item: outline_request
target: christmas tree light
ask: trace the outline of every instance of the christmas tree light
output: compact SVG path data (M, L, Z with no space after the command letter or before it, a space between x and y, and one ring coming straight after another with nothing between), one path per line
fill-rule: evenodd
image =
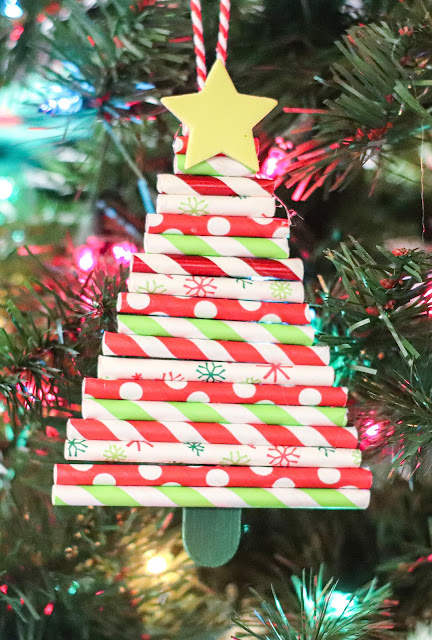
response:
M17 0L4 0L3 5L1 11L4 16L13 19L17 19L22 17L24 12L23 11Z
M157 555L149 559L146 565L146 569L148 573L154 574L156 575L165 572L168 566L167 560L161 555Z

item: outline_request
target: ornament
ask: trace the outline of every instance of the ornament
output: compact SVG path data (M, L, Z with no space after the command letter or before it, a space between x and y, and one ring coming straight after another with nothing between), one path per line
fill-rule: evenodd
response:
M308 306L304 304L303 266L300 260L288 258L289 221L275 225L274 182L237 172L241 166L258 169L252 127L274 107L274 100L241 95L236 91L223 64L229 2L222 0L223 32L218 45L218 58L207 79L202 47L199 1L192 0L200 93L164 99L164 103L189 128L174 144L176 175L159 176L156 212L148 215L144 243L145 253L133 255L127 291L119 295L117 332L105 332L97 379L83 381L82 418L68 421L65 457L68 463L55 465L54 505L183 507L183 538L186 550L198 565L215 567L232 559L241 538L241 508L366 508L369 501L370 471L362 468L356 428L347 426L346 389L333 387L335 372L329 364L329 347L312 345L314 337ZM165 556L153 556L146 565L148 573L160 574L168 567ZM336 594L334 610L347 605L345 594ZM114 254L126 256L128 251L119 244Z

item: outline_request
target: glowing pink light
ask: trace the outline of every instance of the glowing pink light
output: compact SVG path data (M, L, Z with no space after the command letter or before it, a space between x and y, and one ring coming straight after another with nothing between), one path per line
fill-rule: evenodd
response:
M133 253L137 252L137 247L130 243L126 242L113 245L111 250L117 262L124 264L129 264L131 260Z
M96 265L96 260L92 250L88 246L78 247L77 254L77 263L79 268L84 271L89 271Z
M371 424L371 426L370 426L366 429L365 434L368 438L372 438L376 437L379 433L380 429L380 425L378 424Z
M426 289L425 296L425 300L428 308L427 313L428 316L432 316L432 284Z
M53 603L49 603L45 606L44 610L44 614L48 616L52 614L54 608L54 604Z
M260 172L260 176L272 179L285 174L286 168L290 162L286 160L286 154L284 150L279 147L271 147L265 160L263 161Z

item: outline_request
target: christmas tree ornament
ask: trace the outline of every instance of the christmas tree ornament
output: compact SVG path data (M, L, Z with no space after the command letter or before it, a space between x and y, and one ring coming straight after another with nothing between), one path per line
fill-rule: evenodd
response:
M183 537L185 548L197 564L214 567L231 560L241 539L241 508L305 508L364 509L368 506L372 474L362 467L357 430L348 424L347 389L333 386L335 377L328 346L316 344L308 306L304 301L302 260L289 258L289 219L275 218L274 181L258 178L257 144L252 129L275 105L275 100L238 94L225 68L230 2L222 0L216 63L207 77L199 0L191 1L199 93L165 98L162 103L180 119L184 132L174 140L174 174L159 175L156 212L147 216L143 252L133 255L127 292L120 293L117 303L117 332L105 332L98 364L98 378L83 380L82 418L68 420L64 464L55 465L53 499L55 505L82 505L183 507Z

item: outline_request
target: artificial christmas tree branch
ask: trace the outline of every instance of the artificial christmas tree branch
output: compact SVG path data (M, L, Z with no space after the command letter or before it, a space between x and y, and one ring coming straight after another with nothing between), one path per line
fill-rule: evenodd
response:
M402 150L417 144L428 137L432 122L431 78L429 61L432 44L432 26L429 15L419 4L411 8L405 6L390 14L386 22L352 27L336 45L342 55L341 62L332 64L330 80L317 79L326 86L332 97L324 101L326 110L315 110L317 120L311 131L313 137L311 141L294 149L288 156L291 160L288 170L289 178L286 184L289 188L298 183L303 183L302 199L306 199L316 188L323 187L326 193L347 184L357 176L367 161L373 160L382 170L382 161L390 160ZM308 114L315 109L307 109Z
M238 619L234 622L245 631L237 634L238 638L254 638L258 640L339 640L367 638L394 637L393 624L389 617L390 601L390 589L388 585L379 588L375 580L369 585L358 590L346 597L343 606L335 606L337 583L333 580L323 584L323 568L317 575L303 571L301 579L295 576L292 579L299 610L297 614L286 613L282 604L273 590L274 604L262 599L260 609L255 611L258 623Z
M352 248L342 244L340 250L327 252L336 270L337 276L328 294L324 294L324 301L320 321L322 330L328 333L321 338L335 346L336 361L340 366L340 379L350 379L360 406L360 424L370 425L371 416L382 425L382 436L373 443L373 449L390 453L395 467L405 464L413 471L432 447L432 406L430 400L431 384L430 363L432 359L431 324L431 282L432 256L420 250L397 250L392 252L379 247L373 256L352 238Z

